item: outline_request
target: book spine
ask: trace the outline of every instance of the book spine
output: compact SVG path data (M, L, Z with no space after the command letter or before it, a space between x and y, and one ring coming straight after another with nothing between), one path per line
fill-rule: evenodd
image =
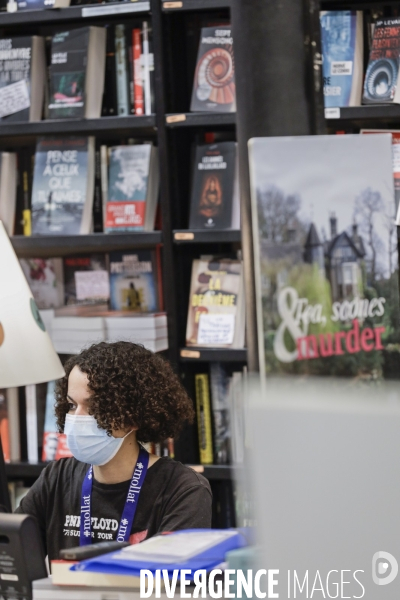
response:
M135 109L135 115L144 115L144 109L143 86L141 70L141 31L138 27L132 30L132 37L134 72L134 87Z
M199 443L199 452L201 464L213 464L213 459L212 437L211 418L211 411L208 374L195 374L196 405Z
M36 390L36 384L25 386L26 400L26 414L27 436L27 442L28 462L33 463L38 463L38 447L37 424Z
M150 68L149 45L148 24L145 20L143 23L143 69L144 91L145 112L146 116L151 114L151 98L150 75Z
M107 25L106 57L105 78L106 85L104 87L102 111L102 116L115 116L117 113L117 101L116 78L116 67L115 44L115 34L113 25Z
M97 145L95 153L95 182L94 189L93 212L93 228L95 233L103 231L103 214L102 193L101 170L101 149Z
M103 221L103 232L105 229L105 224L106 210L108 198L108 149L106 145L102 145L100 148L100 166L101 174L100 172L101 182L102 207Z
M118 115L128 115L130 111L129 108L128 82L127 61L125 39L125 25L115 25L115 48L116 50L115 54L116 68L117 90L118 111Z
M132 31L128 30L126 37L126 42L128 58L129 86L130 111L133 115L135 111L134 88L134 69L133 46L133 40Z
M26 237L31 235L31 206L30 202L31 194L31 164L32 160L31 153L23 150L21 160L21 182L23 194L23 233Z
M7 403L8 409L9 429L10 459L12 461L21 461L20 428L19 399L18 392L18 388L14 387L15 388L8 388L7 393Z

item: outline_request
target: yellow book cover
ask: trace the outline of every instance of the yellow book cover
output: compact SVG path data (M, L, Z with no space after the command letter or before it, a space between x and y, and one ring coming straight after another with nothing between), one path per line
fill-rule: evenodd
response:
M213 464L212 432L211 419L211 410L209 388L209 380L207 374L195 374L196 405L198 429L199 444L200 462L203 464Z

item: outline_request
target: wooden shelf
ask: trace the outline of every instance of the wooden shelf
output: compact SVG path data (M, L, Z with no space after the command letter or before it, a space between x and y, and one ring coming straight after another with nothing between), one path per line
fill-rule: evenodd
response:
M212 230L192 229L194 230L173 230L174 243L179 245L180 244L207 243L241 243L241 230L226 229Z
M90 235L62 236L14 236L10 238L15 251L19 257L52 257L95 252L105 252L116 251L131 248L145 248L154 246L162 241L162 235L160 231L154 231L150 232L119 233L109 234L95 233Z
M223 113L201 112L193 112L191 113L175 113L166 115L166 124L168 128L185 127L211 127L218 126L235 125L236 121L236 113Z
M134 2L131 1L112 3L95 4L83 6L73 6L57 9L31 10L21 11L13 13L4 12L0 13L0 27L20 25L60 24L82 19L86 20L102 18L119 18L121 14L125 17L131 13L138 14L148 13L150 10L150 2L145 0Z
M224 8L231 8L231 0L180 0L178 1L162 1L162 10L166 13L191 11L208 10L214 10Z
M183 362L211 362L215 361L218 362L240 362L245 363L247 360L247 349L206 348L194 347L189 348L181 348L180 353L180 360Z
M35 464L24 462L17 462L15 463L6 463L6 472L7 476L10 480L23 479L36 479L41 473L46 466L47 463L39 463ZM229 465L187 465L192 467L195 471L200 473L210 480L228 480L233 478L233 467Z
M114 133L130 130L150 130L155 129L155 115L147 116L126 116L104 117L96 119L72 119L48 120L33 122L0 122L0 137L21 136L27 136L63 134L93 134L110 132Z
M327 120L330 124L336 121L371 121L376 120L377 122L376 126L382 129L382 124L379 125L378 121L385 120L392 120L396 122L400 119L400 105L385 105L369 105L353 107L346 107L335 109L329 109L329 113L332 116L327 116Z

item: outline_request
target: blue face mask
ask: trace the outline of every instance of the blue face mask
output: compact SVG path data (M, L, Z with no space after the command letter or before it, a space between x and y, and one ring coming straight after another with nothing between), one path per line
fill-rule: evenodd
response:
M89 464L100 466L104 465L110 461L117 453L121 447L124 440L132 431L121 438L116 438L108 435L104 429L100 429L95 418L90 415L73 415L67 414L65 422L64 430L67 440L67 444L74 457L79 461Z

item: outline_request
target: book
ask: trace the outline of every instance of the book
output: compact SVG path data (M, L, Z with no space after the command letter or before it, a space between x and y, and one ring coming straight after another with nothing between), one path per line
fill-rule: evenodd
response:
M50 95L48 109L48 115L50 119L69 118L99 118L101 114L105 72L106 42L106 30L102 27L85 27L57 33L52 37L51 48L50 81Z
M61 354L79 354L83 349L95 344L105 341L105 330L104 319L99 316L81 317L65 316L55 316L52 323L51 339L56 351Z
M94 188L94 162L95 154L93 137L44 137L39 139L36 147L32 196L32 233L44 235L66 235L87 234L91 232Z
M211 426L211 406L209 388L209 379L207 373L195 374L195 387L196 405L197 423L199 446L200 464L213 464L212 424Z
M363 11L321 11L320 16L322 52L323 61L322 65L323 77L323 87L325 107L334 107L357 106L361 104L363 76Z
M151 68L151 63L149 45L149 29L148 24L145 20L142 25L143 55L142 53L143 71L143 80L144 94L145 114L149 116L152 112L151 95L150 70ZM153 63L153 70L154 68L154 59L152 59Z
M104 85L102 105L102 116L115 116L117 113L117 95L116 80L115 57L115 37L114 26L110 24L105 25L106 31L106 48L105 71L105 79L106 85Z
M367 68L365 76L363 92L363 104L386 103L400 103L400 89L398 85L400 57L400 18L383 18L376 21L371 49Z
M26 412L27 449L28 461L30 463L37 464L39 459L38 448L38 427L37 412L36 389L36 384L25 386Z
M129 89L129 82L128 59L125 35L125 27L123 24L115 25L115 60L116 70L117 92L117 114L125 116L130 114Z
M8 411L7 390L3 389L0 389L0 433L1 445L5 462L10 462L10 447L9 424Z
M9 439L9 451L10 461L15 461L17 462L21 460L21 446L20 421L19 398L18 388L13 387L7 389L5 392L7 404Z
M36 303L39 309L44 309L57 308L63 305L64 299L63 266L61 259L30 258L32 259L20 259L20 263L25 276Z
M51 8L62 8L70 6L71 0L17 0L17 11L32 10L41 10Z
M186 345L191 346L238 348L244 347L245 316L242 262L238 260L211 257L193 260L186 334Z
M110 276L110 306L112 310L120 310L130 312L157 312L159 307L158 299L157 280L157 267L155 253L149 250L140 250L136 251L131 251L111 252L109 256L110 260L109 264Z
M190 108L191 111L235 112L236 108L235 87L235 73L232 31L230 26L222 26L201 28L201 33Z
M239 203L238 187L234 185L237 173L236 162L236 153L237 144L233 142L223 142L204 146L197 146L195 155L194 170L191 199L189 229L224 229L233 227L233 217L237 212L237 208L234 212L234 205Z
M15 153L7 152L2 152L0 155L0 218L2 221L8 234L13 235L15 226L17 191L17 157Z
M231 378L226 369L221 363L216 362L210 364L210 380L211 394L212 410L214 429L214 460L216 464L230 464L231 460L231 442L230 419L230 392Z
M395 213L391 136L387 134L303 137L299 138L258 138L250 141L250 165L256 283L257 315L260 362L264 372L323 375L350 376L372 380L398 376L397 362L398 357L397 341L400 336L397 239L394 225Z
M142 74L141 57L142 53L141 48L141 32L140 28L134 28L132 31L132 49L133 55L134 77L134 90L135 112L136 115L144 115L144 100L143 85Z
M101 169L101 147L96 140L95 159L95 177L94 186L93 209L93 233L103 232L103 225L104 221L103 216L103 197L102 192Z
M75 255L63 258L65 298L65 305L103 305L107 303L110 297L110 288L107 259L106 254L87 254L83 255Z
M14 122L25 121L39 121L42 117L46 80L46 66L44 38L39 36L6 37L0 40L0 89L7 87L9 91L19 82L20 87L15 88L17 97L25 94L28 99L27 106L12 113L19 104L14 102L5 111L12 111L2 116L1 120Z
M123 146L117 146L109 148L109 165L108 198L106 210L106 218L105 229L107 233L115 231L152 231L154 227L155 216L158 198L159 184L158 151L151 143Z

